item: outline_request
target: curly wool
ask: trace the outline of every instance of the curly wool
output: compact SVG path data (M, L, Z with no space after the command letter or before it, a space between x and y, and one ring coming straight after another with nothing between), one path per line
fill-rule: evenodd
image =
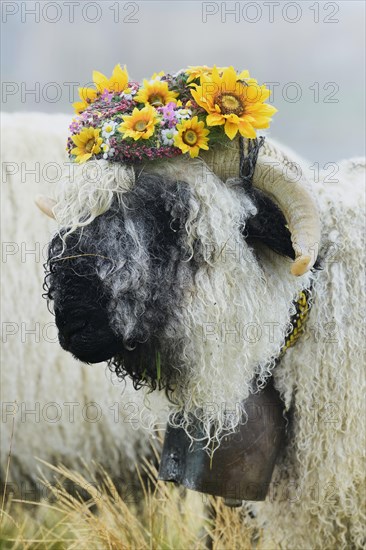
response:
M133 168L100 160L81 164L69 163L68 169L59 183L57 201L54 212L59 227L66 228L64 238L80 227L85 227L97 217L109 209L115 197L122 201L122 194L130 189L135 181Z
M294 348L288 351L274 372L275 383L291 413L291 427L286 448L275 470L269 496L265 502L253 505L258 526L263 528L263 547L267 549L282 547L287 548L362 549L365 545L366 502L365 487L365 377L362 366L365 361L364 332L365 291L362 275L365 269L364 175L366 162L362 159L340 162L336 181L329 184L324 173L314 188L317 194L325 238L321 252L323 256L322 269L314 282L314 302L305 332Z
M89 321L98 309L108 311L108 323L99 317L101 326L92 326L91 331L98 334L99 341L105 339L107 329L113 331L120 341L119 352L112 362L117 374L124 376L126 372L134 379L136 387L146 382L153 389L157 386L155 358L157 352L161 353L163 366L162 375L158 382L159 387L169 387L177 377L176 366L183 334L176 317L187 285L191 287L194 262L189 262L185 242L180 236L183 232L189 193L186 185L150 175L139 177L137 186L124 194L123 201L115 199L108 211L89 224L65 235L55 236L49 250L49 273L46 277L49 299L54 300L58 311L56 321L62 330L69 322L63 315L63 309L68 316L72 307L73 315Z
M256 206L239 187L229 187L210 172L201 160L179 159L173 162L157 164L149 169L172 179L185 179L189 184L192 195L186 228L188 245L198 265L193 287L188 295L180 315L186 336L183 354L185 369L174 397L176 412L172 414L171 422L184 428L190 436L193 417L198 419L208 439L207 448L217 445L222 437L236 428L245 412L242 402L253 391L253 378L257 376L259 387L270 375L289 329L290 316L294 313L292 303L301 290L309 286L312 273L297 279L290 274L288 259L278 256L266 248L253 250L243 238L242 234L247 220L256 213Z
M109 296L109 318L112 329L123 341L126 348L134 349L137 344L150 343L144 348L150 368L145 361L137 372L131 372L137 383L148 373L152 389L157 386L153 379L154 345L161 354L162 386L173 388L171 424L182 426L192 438L192 424L198 421L208 439L207 447L214 448L227 433L234 431L245 415L243 401L253 390L253 378L261 386L270 375L289 329L290 318L294 311L293 303L302 289L310 287L311 273L297 279L290 274L289 261L264 248L253 249L243 237L247 220L258 212L253 201L238 185L227 185L214 175L201 160L177 159L173 161L152 163L141 169L133 187L121 189L111 178L115 167L103 160L100 167L108 184L92 190L93 204L104 205L99 210L99 218L88 224L83 221L94 217L89 202L84 205L83 219L78 222L80 189L86 189L85 174L79 169L76 182L67 195L62 197L56 211L67 212L62 202L75 198L77 207L69 207L69 212L77 215L68 219L70 235L79 224L82 249L99 256L94 267ZM179 217L184 224L179 233L179 243L169 244L170 224ZM112 362L120 373L126 365L126 357L137 358L124 353L121 361L118 357ZM112 206L111 189L116 189L116 205ZM102 216L102 210L109 207L108 212ZM113 268L107 259L113 257ZM166 240L160 247L158 239Z
M277 465L267 502L250 505L253 510L250 522L261 528L261 544L263 548L327 548L363 548L365 516L364 469L364 431L362 427L365 382L361 367L363 334L361 324L365 295L360 276L364 267L364 251L360 235L363 228L362 213L364 163L354 161L340 165L338 184L313 184L313 193L318 197L324 238L320 252L325 258L323 269L314 277L313 306L305 333L294 348L290 349L273 372L274 378L289 411L290 421L288 443ZM196 171L190 179L191 198L186 233L191 255L202 257L186 308L179 312L185 332L193 343L186 342L184 360L190 373L204 360L206 367L203 372L215 373L223 387L217 390L226 395L230 389L231 364L224 356L211 367L205 353L219 353L211 337L204 342L197 334L202 328L202 321L221 320L214 307L214 302L209 293L214 292L225 322L225 306L230 303L236 317L243 307L241 302L246 281L248 311L257 310L263 299L269 305L268 314L263 310L260 317L266 322L273 318L278 322L278 314L282 312L282 300L291 309L291 301L298 290L290 285L308 286L311 276L287 281L289 261L257 245L255 250L243 244L243 253L251 255L257 267L245 264L247 272L243 272L229 256L224 256L230 271L220 267L216 245L231 236L231 250L236 250L239 220L245 220L254 206L244 199L233 200L239 193L232 189L230 197L221 189L225 186L212 177L208 184L212 193L206 196ZM193 373L200 388L191 386L195 403L188 401L188 407L199 415L197 393L204 399L206 394L211 399L218 385L199 371ZM175 172L173 178L186 180L187 164L180 167L156 165L155 171ZM276 354L284 335L275 333L276 338L259 349ZM245 358L256 345L246 342L241 350ZM260 278L253 285L249 276L257 271L267 283L267 288ZM239 287L239 294L220 286L220 282ZM206 417L206 425L218 418L216 410ZM273 146L270 151L276 161L283 156ZM224 219L234 231L233 236L221 226ZM188 389L190 382L187 376L182 391L190 398ZM234 360L238 357L237 344L234 340L232 353ZM237 206L240 200L245 204L245 212ZM218 277L211 272L211 264L215 265ZM246 372L250 372L249 361L245 359ZM231 204L229 221L226 201ZM238 272L246 276L239 281L236 276ZM206 210L208 221L200 218ZM262 370L264 379L268 370L265 366ZM243 387L247 380L239 379ZM202 243L208 244L209 254ZM210 214L211 205L216 216ZM335 321L336 337L333 342ZM189 429L188 416L185 425Z
M7 479L7 491L14 491L14 496L30 500L47 497L48 493L40 482L40 465L36 457L53 464L61 463L90 477L81 462L88 463L88 469L94 473L98 464L107 470L121 489L124 482L139 488L140 483L135 470L135 464L153 455L151 448L152 438L158 448L158 440L154 437L153 422L149 409L166 407L166 399L160 394L150 396L148 411L141 393L135 391L128 379L123 385L102 365L82 365L60 347L53 318L42 298L43 264L46 259L48 241L57 228L55 222L38 211L33 198L39 193L53 194L53 188L58 186L57 175L64 169L68 172L65 148L69 116L22 112L18 113L3 113L1 123L4 140L1 154L4 170L10 169L3 182L1 210L2 218L3 257L1 295L2 328L1 371L1 394L2 410L0 478L2 483ZM42 466L43 473L53 480L52 470ZM7 476L7 463L10 446L12 447L9 472ZM161 427L165 424L166 415L162 414ZM25 170L34 171L24 177ZM33 135L37 128L37 140Z

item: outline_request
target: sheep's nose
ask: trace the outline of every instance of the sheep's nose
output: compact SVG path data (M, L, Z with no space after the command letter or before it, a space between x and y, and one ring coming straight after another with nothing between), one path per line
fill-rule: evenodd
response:
M58 322L57 324L59 329L59 340L62 347L68 348L71 340L72 340L73 336L77 334L81 331L88 325L88 321L85 319L80 319L74 318L65 323Z
M87 326L88 322L86 319L72 319L64 328L64 332L69 336L83 329Z
M90 363L97 363L109 360L112 357L120 350L122 345L119 338L114 333L109 326L107 312L103 307L91 306L81 312L71 304L60 304L55 312L59 343L64 350L70 352L74 357L83 362Z

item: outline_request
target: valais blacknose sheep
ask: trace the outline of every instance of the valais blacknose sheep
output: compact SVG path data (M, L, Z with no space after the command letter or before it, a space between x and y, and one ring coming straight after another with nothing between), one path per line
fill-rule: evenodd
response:
M264 528L263 548L361 548L364 543L364 378L362 368L362 320L365 291L361 282L364 265L363 224L363 161L341 162L331 183L322 173L316 182L304 162L294 166L278 146L266 141L260 150L251 186L239 181L239 145L236 139L226 149L214 148L196 159L177 158L128 166L102 159L74 167L60 187L56 204L42 200L41 207L57 217L61 230L51 240L45 284L59 332L61 346L86 363L109 361L110 370L126 380L131 378L136 387L165 388L170 399L170 424L182 427L192 439L197 421L207 438L208 453L218 447L223 437L237 428L246 412L243 403L250 393L261 389L272 375L287 410L287 443L280 457L266 502L252 505L252 521ZM40 378L30 373L17 379L17 385L46 384L44 392L55 389L61 355L54 344L50 355L39 360ZM283 346L291 330L290 321L300 294L305 291L311 311L304 331L298 343L283 354ZM105 453L116 453L116 431L107 436ZM88 425L90 439L83 435L80 443L93 445L99 431ZM98 398L109 391L107 381L99 381ZM79 381L80 366L71 371ZM64 366L59 380L69 378ZM26 305L22 299L18 311L22 314ZM73 425L66 441L73 439ZM132 455L133 439L128 446Z
M49 192L67 166L65 143L69 122L69 116L19 113L2 115L2 284L1 288L2 314L1 400L2 404L1 435L1 481L5 480L9 449L12 441L8 487L18 495L33 499L43 493L41 485L34 486L39 474L35 456L54 464L59 462L82 471L80 459L84 459L92 470L94 461L102 465L118 481L131 483L135 463L151 453L150 440L155 437L150 428L149 410L145 409L143 395L133 389L131 381L126 380L126 385L116 382L108 369L100 365L92 366L83 365L61 349L58 342L54 318L47 309L46 301L41 299L44 274L43 265L47 258L47 244L56 227L55 223L40 213L34 203L35 194ZM47 474L48 468L41 468Z

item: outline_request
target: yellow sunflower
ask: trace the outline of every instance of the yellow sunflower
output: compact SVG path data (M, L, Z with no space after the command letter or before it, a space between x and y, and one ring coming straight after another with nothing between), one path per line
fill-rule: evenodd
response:
M76 162L81 163L85 162L94 155L100 153L103 139L99 137L100 129L97 129L90 127L83 129L80 133L72 136L72 140L76 146L71 150L71 154L76 156Z
M208 126L225 125L224 130L229 139L233 140L238 131L243 137L256 138L256 129L268 128L272 116L278 111L275 107L263 103L272 93L264 86L260 86L255 79L251 79L248 72L244 71L238 75L233 67L225 68L220 76L218 69L214 67L211 74L201 74L200 85L191 90L191 94L198 105L205 109L207 113L206 122ZM245 82L241 81L246 78Z
M197 157L200 149L208 150L208 140L209 130L205 126L203 121L198 122L198 117L196 115L191 119L185 120L176 126L178 132L174 138L174 143L176 147L180 148L183 153L189 152L191 158Z
M78 90L81 101L72 103L76 113L78 114L85 110L88 106L89 105L95 101L98 95L98 91L91 88L79 88Z
M159 79L160 78L165 75L164 71L160 71L159 73L155 72L153 74L150 79L151 80Z
M142 109L134 108L132 115L127 115L123 116L123 124L122 122L117 130L123 134L123 139L130 137L134 139L135 141L141 138L146 139L150 138L153 134L155 129L155 126L158 122L157 112L151 105L147 105Z
M204 66L188 66L188 67L185 71L189 76L187 80L187 84L188 84L194 80L201 77L203 75L207 75L211 73L214 67L210 67L206 65L202 65ZM218 72L222 72L225 68L221 67L217 67Z
M213 72L213 68L206 65L202 66L189 66L185 71L189 76L187 80L187 84L191 83L194 80L201 77L203 75L207 75ZM249 77L249 73L246 69L238 75L238 80L243 80ZM222 74L227 67L216 67L219 73ZM191 84L194 86L196 84Z
M211 72L212 68L205 65L203 66L188 66L188 67L185 71L189 76L187 80L187 84L198 78L202 76L202 74L207 74Z
M123 70L119 63L113 69L112 75L109 79L103 74L97 71L93 71L93 80L96 87L99 93L103 93L104 90L108 90L110 92L123 92L127 86L129 79L128 72L125 66Z
M165 105L171 102L176 103L176 98L178 97L178 93L169 90L167 82L158 80L149 81L144 78L143 85L139 91L134 98L135 101L139 103L143 103L146 105L151 105L157 107Z
M72 103L76 113L80 113L83 111L92 103L106 90L110 92L123 92L127 86L129 78L126 68L122 69L119 63L114 68L111 78L108 79L105 75L97 71L93 71L93 81L97 89L91 88L79 88L78 90L81 101Z

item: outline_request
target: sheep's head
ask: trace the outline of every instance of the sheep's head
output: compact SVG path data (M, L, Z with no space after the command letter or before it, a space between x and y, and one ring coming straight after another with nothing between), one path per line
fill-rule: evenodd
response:
M195 261L189 258L189 253L184 237L184 227L188 217L190 193L187 184L152 175L142 174L133 189L124 193L122 201L114 198L109 209L84 227L80 227L68 235L63 232L56 234L50 245L48 262L49 272L46 277L49 299L53 302L60 343L63 348L82 361L93 363L114 359L118 373L128 372L136 382L157 384L156 363L159 359L159 343L169 339L173 342L175 350L179 344L179 324L175 318L177 310L182 307L183 294L187 286L191 286ZM161 374L160 385L167 385L172 382L165 369ZM165 353L171 353L173 345L169 345ZM174 330L177 323L176 334L165 334Z
M46 282L49 300L53 301L61 345L82 361L93 362L108 360L119 376L130 375L136 384L169 389L178 414L174 420L189 428L192 414L203 420L205 433L210 436L215 422L215 437L220 438L225 430L235 428L242 415L226 415L226 409L232 410L251 393L254 378L261 383L269 376L288 329L292 302L309 281L310 274L295 278L289 268L296 255L293 236L287 226L288 222L274 200L256 188L245 189L237 179L221 180L200 160L177 159L166 163L154 164L143 171L124 169L122 175L114 173L109 162L100 161L102 176L92 185L77 177L76 184L66 186L63 198L54 209L64 228L50 243Z

